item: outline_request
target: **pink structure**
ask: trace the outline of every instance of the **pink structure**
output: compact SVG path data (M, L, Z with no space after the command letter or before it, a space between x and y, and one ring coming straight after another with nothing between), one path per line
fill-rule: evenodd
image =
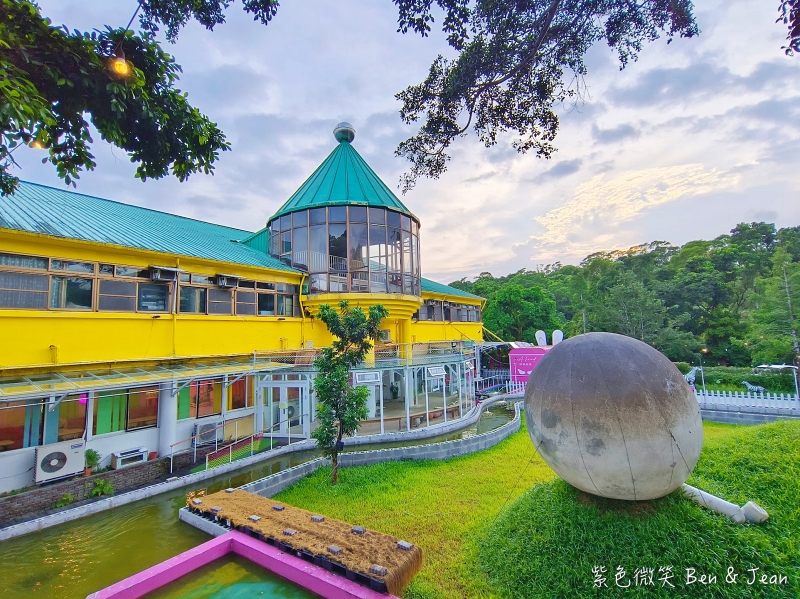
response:
M136 599L232 552L249 560L323 597L330 599L398 599L393 595L377 592L286 553L237 531L231 531L88 596L87 599Z
M525 347L512 349L509 354L509 358L512 383L527 383L529 377L541 358L550 350L552 346L544 347Z

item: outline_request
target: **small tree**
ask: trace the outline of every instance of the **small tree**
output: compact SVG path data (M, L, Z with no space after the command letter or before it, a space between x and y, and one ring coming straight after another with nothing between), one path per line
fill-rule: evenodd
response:
M347 300L339 303L340 313L326 304L321 306L318 318L324 322L335 339L331 347L323 349L322 354L315 362L318 374L314 382L314 388L317 398L317 413L318 427L312 434L324 456L332 460L332 484L338 484L338 455L343 447L342 440L344 436L352 436L368 413L366 405L368 394L367 387L354 387L350 385L350 369L362 363L377 336L380 323L390 312L381 305L370 306L368 317L361 308L350 308Z

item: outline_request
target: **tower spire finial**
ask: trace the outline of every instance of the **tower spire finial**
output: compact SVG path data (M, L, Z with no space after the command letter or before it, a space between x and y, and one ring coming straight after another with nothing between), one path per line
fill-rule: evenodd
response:
M355 136L356 131L350 123L346 122L340 122L336 127L333 132L336 139L339 143L351 143Z

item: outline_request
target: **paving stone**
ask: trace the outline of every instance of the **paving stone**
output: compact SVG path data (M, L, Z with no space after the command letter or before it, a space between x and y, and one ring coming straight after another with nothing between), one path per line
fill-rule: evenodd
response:
M342 553L342 549L340 547L333 545L327 547L328 552L329 552L334 555L338 555Z
M402 549L407 551L412 549L413 548L413 544L402 540L398 542L398 548Z

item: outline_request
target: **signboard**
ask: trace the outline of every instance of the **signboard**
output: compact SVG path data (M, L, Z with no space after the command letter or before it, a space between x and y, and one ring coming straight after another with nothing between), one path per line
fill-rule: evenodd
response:
M527 383L530 374L534 369L542 357L549 351L550 347L531 347L527 348L516 348L511 350L509 354L511 377L511 383Z

